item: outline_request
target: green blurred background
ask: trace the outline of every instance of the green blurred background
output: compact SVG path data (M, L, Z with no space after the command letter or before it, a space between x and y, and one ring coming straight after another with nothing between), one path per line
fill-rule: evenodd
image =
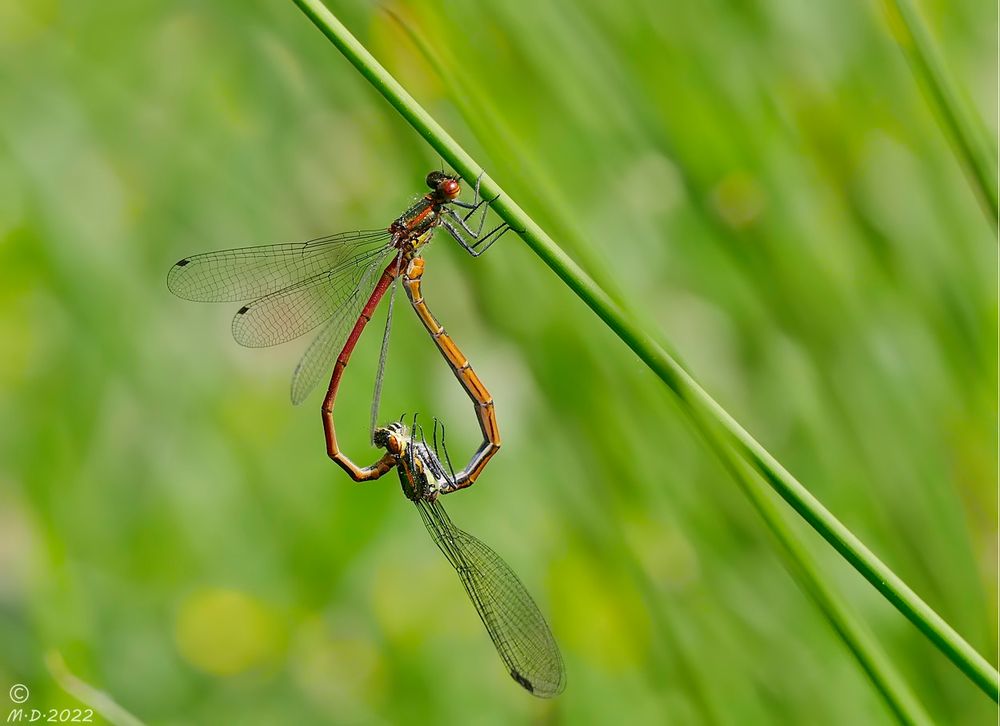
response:
M5 0L0 6L0 700L16 681L31 687L30 707L79 706L57 683L58 662L143 720L155 723L507 723L848 724L893 720L842 642L786 572L762 523L656 378L511 234L476 262L442 236L427 251L426 297L494 393L505 446L476 487L446 500L454 520L501 552L537 598L564 650L570 685L557 701L537 702L508 679L456 579L392 479L356 486L324 456L318 394L296 409L288 403L289 377L306 341L267 350L242 350L228 334L235 305L198 305L173 298L164 287L168 266L189 253L386 225L420 189L434 154L288 1ZM876 1L792 0L399 2L388 5L436 50L432 63L378 4L339 0L330 7L544 227L679 353L711 393L994 664L997 633L997 248L990 225L893 37L894 28ZM936 721L957 724L994 723L996 707L826 546L797 523L830 580L866 621ZM398 304L382 413L417 410L448 421L452 455L462 460L478 442L472 409L410 310ZM920 6L954 74L996 137L996 6L974 0L922 0ZM376 457L365 440L378 334L369 330L346 377L338 417L345 448L361 461Z

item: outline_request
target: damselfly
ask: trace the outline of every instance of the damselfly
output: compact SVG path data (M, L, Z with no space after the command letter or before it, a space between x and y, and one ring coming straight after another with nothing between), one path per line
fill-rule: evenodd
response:
M565 670L558 646L541 612L517 576L495 551L479 540L453 524L437 497L458 488L458 477L451 466L445 443L444 428L435 420L432 449L414 415L412 430L399 421L376 430L375 443L384 448L397 470L404 493L416 506L431 537L455 570L509 673L516 682L534 695L545 698L558 695L565 688ZM438 430L442 433L438 445Z
M210 302L243 302L232 322L232 332L237 342L249 347L271 346L291 340L323 325L295 369L290 390L293 403L300 404L330 368L336 353L367 323L387 289L441 227L472 256L479 256L509 228L503 223L483 233L488 201L480 197L478 180L471 204L457 199L462 189L456 176L433 170L425 177L429 190L386 228L346 232L302 242L242 248L199 254L179 260L168 273L168 288L181 298ZM373 408L373 426L378 403L378 387ZM481 209L478 221L469 221ZM380 360L378 382L384 360Z

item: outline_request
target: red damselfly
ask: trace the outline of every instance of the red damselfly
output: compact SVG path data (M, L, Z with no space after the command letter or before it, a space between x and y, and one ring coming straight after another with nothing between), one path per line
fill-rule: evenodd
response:
M391 284L440 228L444 230L474 257L484 253L509 227L503 223L483 233L488 204L494 201L480 198L478 180L471 204L457 199L462 189L456 176L434 170L425 177L430 191L419 198L386 228L346 232L302 242L248 247L199 254L179 260L168 273L168 288L181 298L207 302L243 302L232 321L232 334L240 344L250 347L266 347L286 342L322 326L295 369L290 395L294 404L300 403L330 369L337 351L355 341ZM377 380L372 422L374 427L388 325ZM481 209L478 221L469 221Z

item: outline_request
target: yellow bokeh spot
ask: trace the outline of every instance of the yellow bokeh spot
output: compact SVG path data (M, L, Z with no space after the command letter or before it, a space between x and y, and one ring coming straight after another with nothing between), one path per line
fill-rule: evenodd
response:
M389 637L398 643L419 643L441 631L454 629L455 623L444 623L434 615L443 607L442 603L455 602L455 598L464 597L460 583L431 542L418 542L413 548L420 548L416 557L405 561L387 562L377 569L372 584L371 605L377 622ZM471 625L473 620L458 620Z
M738 171L726 175L712 190L712 202L717 212L726 224L733 228L744 228L750 226L758 219L764 208L766 199L763 190L753 175Z
M278 620L265 605L245 594L234 590L210 589L195 592L182 603L175 622L175 641L182 656L194 667L208 674L222 676L234 675L274 661L280 654L284 641Z
M554 597L555 608L553 618L562 625L558 629L562 635L565 648L607 672L622 672L639 667L647 656L651 624L641 596L622 573L610 571L596 573L592 563L572 555L559 564Z
M366 628L358 623L340 622L331 625L317 617L303 623L292 638L289 659L290 669L296 683L315 705L322 707L343 720L361 720L363 714L354 712L362 705L381 699L384 685L379 651Z

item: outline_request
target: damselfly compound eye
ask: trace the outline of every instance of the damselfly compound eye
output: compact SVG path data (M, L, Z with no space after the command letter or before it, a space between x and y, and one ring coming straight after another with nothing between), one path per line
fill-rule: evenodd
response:
M438 187L439 191L448 199L455 199L460 193L460 185L456 179L447 178L440 183Z

